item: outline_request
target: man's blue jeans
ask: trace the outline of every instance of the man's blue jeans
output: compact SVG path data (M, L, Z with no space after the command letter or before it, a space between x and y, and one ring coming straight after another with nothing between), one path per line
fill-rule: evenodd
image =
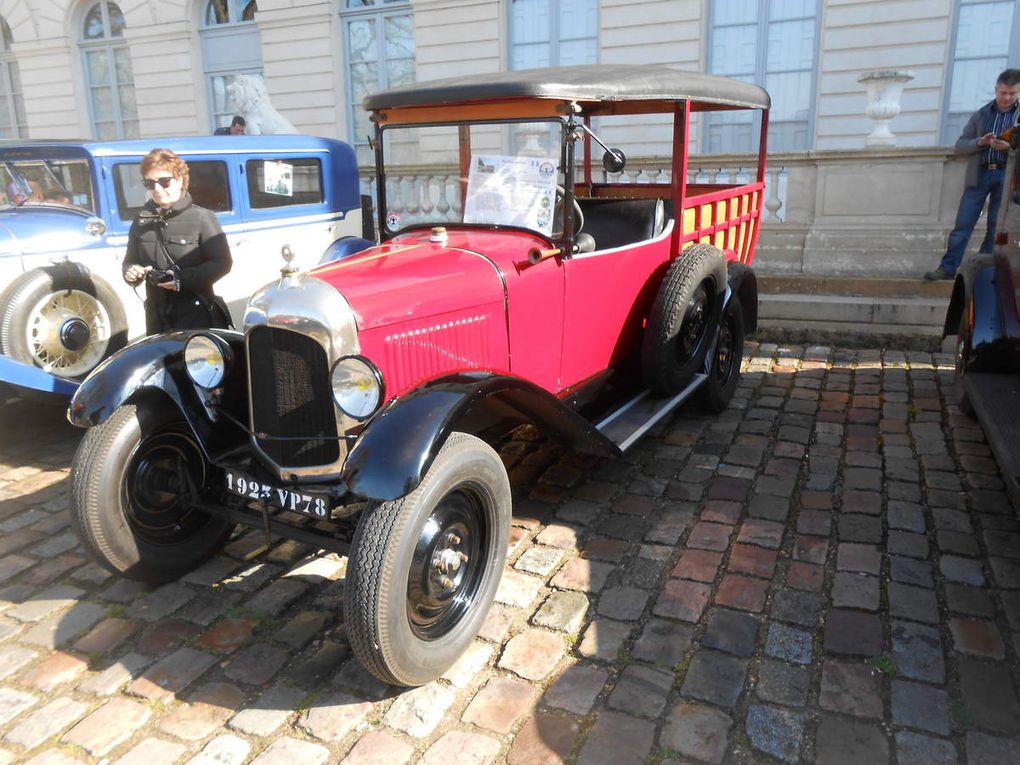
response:
M965 188L960 201L954 227L948 237L947 250L940 263L940 268L947 273L955 274L961 262L971 235L987 197L989 201L986 233L980 248L981 253L991 253L993 249L998 210L1000 205L1005 169L1001 168L994 170L980 168L977 186Z

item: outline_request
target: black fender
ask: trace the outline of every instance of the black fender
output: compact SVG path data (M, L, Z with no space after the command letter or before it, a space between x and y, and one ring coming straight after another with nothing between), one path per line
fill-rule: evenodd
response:
M186 330L151 336L130 345L101 363L82 383L71 399L67 413L68 421L79 427L92 427L107 420L119 406L147 396L162 400L156 405L177 407L197 438L207 457L225 437L218 432L203 400L205 393L189 379L184 364L184 349L188 339L197 333L216 335L229 347L232 354L223 388L225 405L239 413L246 412L246 403L232 400L245 396L247 370L243 333L224 329L206 330Z
M730 291L739 298L743 313L745 332L748 336L757 330L758 310L758 287L755 272L745 264L732 261L728 266L727 280Z
M486 433L497 429L502 433L514 425L532 424L543 433L555 436L573 448L609 456L618 456L621 451L589 422L542 388L519 378L485 372L466 372L440 378L392 401L370 421L347 456L342 475L346 487L355 494L370 500L393 500L410 493L422 480L449 434L455 431L465 432L484 438Z

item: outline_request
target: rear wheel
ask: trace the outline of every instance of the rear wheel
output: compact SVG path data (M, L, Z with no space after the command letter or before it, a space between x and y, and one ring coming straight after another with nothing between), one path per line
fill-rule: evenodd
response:
M99 278L68 265L35 269L19 276L0 296L0 346L5 354L21 362L34 365L58 377L81 380L103 360L127 343L127 323L123 308L112 288Z
M507 549L512 504L508 477L499 456L484 442L468 434L454 433L448 438L419 487L405 497L375 505L362 513L352 542L345 591L345 618L348 636L355 655L372 674L388 684L416 686L432 681L446 671L475 638L490 606L501 577Z
M745 338L745 332L742 306L736 294L732 294L721 319L718 338L713 356L710 363L707 380L697 392L696 401L706 411L717 414L725 410L732 398L740 379L740 369Z
M641 356L643 377L646 385L659 395L670 396L679 393L703 367L720 312L721 300L726 281L725 259L721 251L707 244L698 244L684 251L670 267L654 301L643 340Z
M89 429L75 454L71 472L71 525L93 559L109 570L130 579L151 583L170 582L189 572L219 551L231 534L234 524L226 519L208 513L194 506L192 488L200 492L208 486L207 464L192 434L170 407L122 405L102 424Z

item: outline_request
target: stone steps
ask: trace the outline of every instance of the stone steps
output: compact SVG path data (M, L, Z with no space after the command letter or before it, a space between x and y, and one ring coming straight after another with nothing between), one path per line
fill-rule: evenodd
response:
M952 289L952 281L929 282L922 279L796 276L759 274L759 326L761 333L780 337L788 341L846 342L852 344L902 345L935 349L941 346L942 329Z

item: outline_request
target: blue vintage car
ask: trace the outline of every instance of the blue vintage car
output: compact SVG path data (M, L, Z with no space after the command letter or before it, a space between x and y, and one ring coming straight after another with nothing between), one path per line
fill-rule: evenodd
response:
M143 156L156 146L171 149L188 162L193 202L215 212L228 238L234 261L233 270L216 284L216 291L228 301L235 323L240 326L247 297L279 273L281 249L289 246L298 269L312 267L324 256L366 245L355 153L348 144L327 138L298 135L158 138L111 142L43 141L0 144L0 285L7 285L0 295L0 381L42 391L68 393L106 357L144 333L143 290L134 290L120 277L130 224L146 200L138 167Z
M994 253L966 257L957 273L944 327L944 336L957 335L955 401L960 410L977 418L981 423L1008 488L1015 497L1020 498L1020 155L1020 130L1012 137L996 231Z

